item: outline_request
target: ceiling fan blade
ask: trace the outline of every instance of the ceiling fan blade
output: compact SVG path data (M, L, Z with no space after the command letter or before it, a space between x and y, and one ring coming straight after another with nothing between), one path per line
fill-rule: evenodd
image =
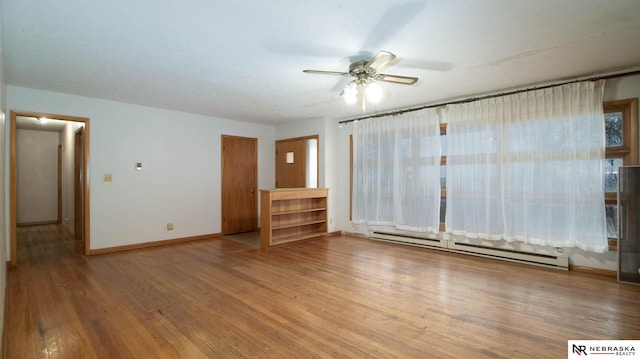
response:
M349 76L351 75L347 72L330 71L314 70L304 70L302 71L306 73L317 74L336 75Z
M370 67L376 70L376 71L387 64L394 60L396 56L393 54L389 52L385 51L380 51L364 66L369 67Z
M410 85L415 84L418 80L418 78L412 77L401 76L384 74L379 74L375 76L375 80L396 83L401 84L405 84Z

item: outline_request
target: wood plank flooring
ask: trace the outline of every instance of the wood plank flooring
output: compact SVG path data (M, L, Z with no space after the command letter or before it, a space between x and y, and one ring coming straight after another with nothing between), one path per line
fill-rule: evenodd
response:
M449 358L566 358L568 339L640 339L640 287L617 283L611 278L548 269L344 236L291 245L266 252L247 245L222 238L87 257L81 255L81 244L69 238L54 225L19 228L19 266L8 271L4 358Z

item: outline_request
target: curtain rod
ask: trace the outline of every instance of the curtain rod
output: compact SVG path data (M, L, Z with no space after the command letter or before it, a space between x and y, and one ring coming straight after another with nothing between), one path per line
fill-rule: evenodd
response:
M567 84L588 81L595 81L630 76L636 75L640 74L640 70L634 70L626 72L585 78L579 78L571 80L567 80L559 83L531 87L481 96L470 97L468 98L446 102L403 109L365 116L347 120L339 121L339 124L343 124L368 119L401 114L420 110L430 108L440 107L452 104L459 104L477 101L492 98L516 94L531 91L550 88Z

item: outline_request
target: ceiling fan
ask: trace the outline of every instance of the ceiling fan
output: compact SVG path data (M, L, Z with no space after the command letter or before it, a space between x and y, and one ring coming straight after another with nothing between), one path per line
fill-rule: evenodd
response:
M408 85L415 84L419 78L378 73L382 69L389 65L397 57L393 54L386 51L379 51L373 58L367 61L361 60L351 63L348 72L313 70L302 70L306 73L336 75L355 77L355 80L351 81L340 94L349 103L354 103L360 99L364 111L365 100L372 102L377 102L381 99L383 94L382 89L375 81L380 81Z

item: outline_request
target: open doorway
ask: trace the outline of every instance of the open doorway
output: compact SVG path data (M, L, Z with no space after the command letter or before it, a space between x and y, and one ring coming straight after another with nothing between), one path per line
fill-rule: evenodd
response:
M45 119L53 120L51 126L64 126L68 124L72 125L69 143L68 147L80 148L80 153L74 151L68 154L70 171L73 178L66 191L68 198L74 198L79 201L66 201L68 210L64 216L61 210L62 196L59 192L65 192L62 188L58 187L57 206L57 222L72 232L81 232L73 234L75 238L83 241L84 254L88 256L90 248L89 225L89 187L87 182L89 150L89 119L80 117L43 113L11 111L10 126L10 265L15 266L18 261L17 235L18 217L18 180L17 157L17 131L19 127L28 126L23 124L29 119L33 121L39 121L39 126L44 126ZM61 153L58 158L58 168L60 168L61 158ZM73 212L73 216L67 214ZM59 172L58 176L63 175Z

